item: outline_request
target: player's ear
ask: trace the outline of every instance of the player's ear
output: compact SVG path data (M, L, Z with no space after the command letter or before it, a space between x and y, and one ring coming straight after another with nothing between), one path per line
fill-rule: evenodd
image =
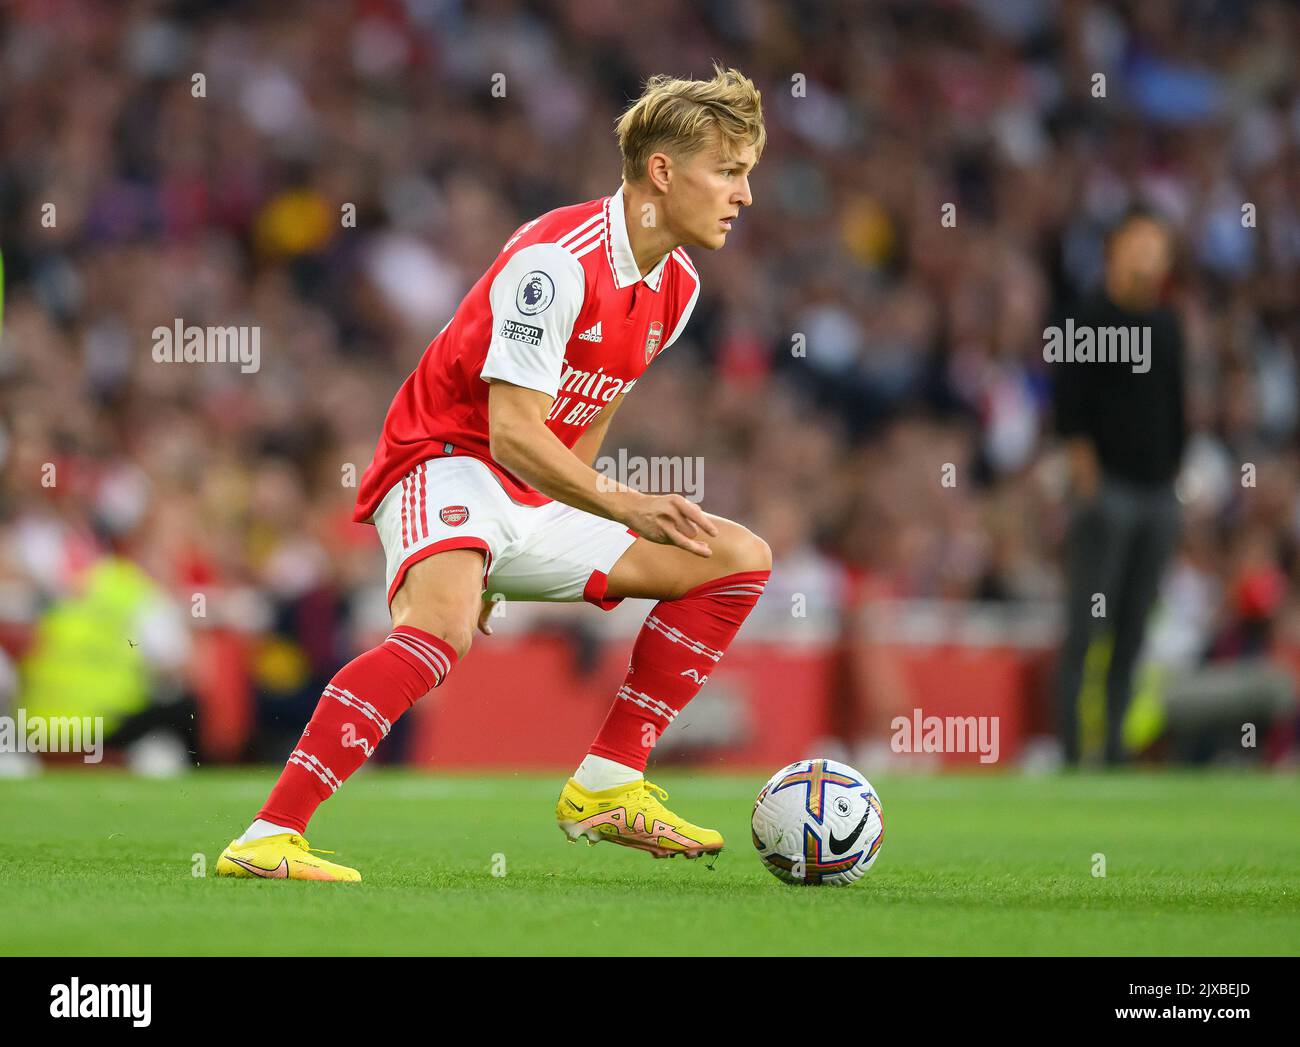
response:
M672 166L672 158L663 152L655 152L650 157L647 163L647 177L650 187L661 192L667 192L671 180Z

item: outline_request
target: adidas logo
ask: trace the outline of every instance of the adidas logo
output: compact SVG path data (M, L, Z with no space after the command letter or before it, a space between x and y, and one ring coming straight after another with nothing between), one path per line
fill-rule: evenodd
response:
M583 340L593 342L602 342L601 322L598 321L595 325L586 331L578 335L579 340Z

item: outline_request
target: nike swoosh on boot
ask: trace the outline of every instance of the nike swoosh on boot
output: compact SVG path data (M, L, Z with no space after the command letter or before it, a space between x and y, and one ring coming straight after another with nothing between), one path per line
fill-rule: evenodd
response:
M273 869L268 870L254 865L244 860L231 856L227 856L230 861L256 876L264 878L289 878L288 858L282 858L280 865Z

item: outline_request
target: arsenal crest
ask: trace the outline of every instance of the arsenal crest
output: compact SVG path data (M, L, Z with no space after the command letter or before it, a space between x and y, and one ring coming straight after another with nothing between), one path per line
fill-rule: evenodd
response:
M653 321L650 325L645 348L645 360L648 366L659 348L663 332L663 326L661 322L657 321Z
M468 519L469 511L465 505L449 505L442 508L439 513L440 520L446 525L452 527L460 526Z

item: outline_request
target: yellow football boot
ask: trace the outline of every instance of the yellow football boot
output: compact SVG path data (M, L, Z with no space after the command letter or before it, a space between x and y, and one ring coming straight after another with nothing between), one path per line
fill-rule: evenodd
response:
M251 841L242 845L234 841L222 852L216 867L216 875L246 878L310 880L340 882L361 882L361 875L357 870L333 863L317 856L304 838L295 834L282 834ZM317 853L332 854L330 850Z
M682 853L689 859L720 852L724 845L723 837L716 831L696 826L666 808L663 803L669 796L664 789L643 780L608 790L590 793L571 778L560 794L556 810L558 824L571 843L585 837L592 846L602 840L650 852L655 858L668 858Z

